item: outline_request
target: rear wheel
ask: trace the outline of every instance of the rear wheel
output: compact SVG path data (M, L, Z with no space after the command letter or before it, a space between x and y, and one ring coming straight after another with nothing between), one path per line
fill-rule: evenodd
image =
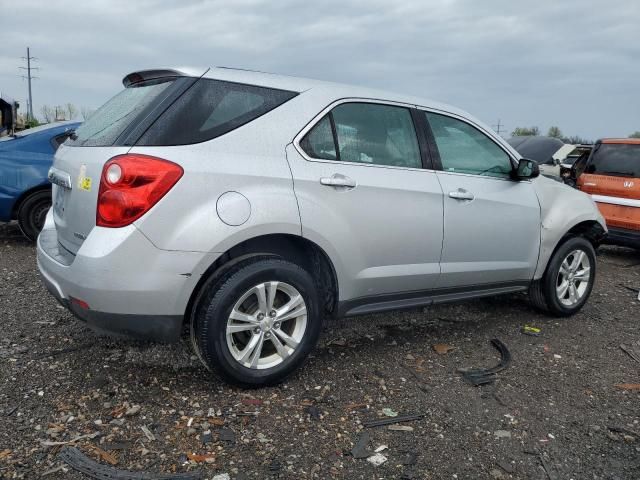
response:
M529 292L532 303L539 309L550 313L556 316L569 316L578 312L584 305L590 296L594 283L596 271L596 262L595 251L591 243L583 237L572 237L565 241L556 251L550 260L543 278L533 283Z
M22 202L18 210L18 224L23 234L31 241L35 241L43 227L47 213L50 208L52 203L51 196L51 191L47 190L33 193L26 197Z
M196 308L192 339L199 356L208 368L232 383L247 387L256 387L278 383L300 367L316 343L321 329L321 320L317 290L311 275L298 265L279 258L259 258L248 260L236 266L219 281L207 287Z

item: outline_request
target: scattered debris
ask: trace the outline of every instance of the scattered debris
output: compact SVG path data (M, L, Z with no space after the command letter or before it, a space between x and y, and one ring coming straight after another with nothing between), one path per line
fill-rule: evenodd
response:
M99 459L103 460L112 465L117 465L118 461L116 457L112 454L94 445L88 445L89 449L98 455Z
M614 385L615 387L623 390L632 391L639 391L640 389L640 384L636 383L625 383L621 384L616 384Z
M236 438L235 433L234 431L228 428L221 428L219 432L219 437L220 441L221 441L233 444L236 442Z
M410 426L402 425L398 425L394 424L388 426L388 430L397 431L407 431L409 432L414 430L414 428Z
M72 444L84 439L92 439L97 437L101 434L98 432L90 434L82 435L75 437L68 441L40 441L40 445L47 447L62 446Z
M75 470L85 474L90 477L99 480L199 480L203 478L200 473L164 474L140 472L133 472L124 470L120 470L110 466L103 465L93 460L74 447L64 446L57 457Z
M552 464L547 461L544 456L542 454L538 456L541 462L541 463L549 478L549 480L559 480L560 478L558 474Z
M511 438L511 432L506 430L497 430L495 431L494 432L494 436L497 438Z
M620 347L622 350L634 360L640 363L640 354L637 352L632 348L624 344L621 344Z
M370 436L369 432L364 431L359 437L355 445L351 451L352 456L356 459L369 458L373 453L367 449L370 440Z
M321 416L321 412L319 408L314 405L309 405L311 406L306 407L305 411L312 419L316 420L320 420Z
M406 451L401 463L406 466L413 465L417 463L418 454L416 452L410 451Z
M227 473L221 473L223 474L218 474L212 477L212 480L230 480L231 478L229 474ZM240 477L235 477L238 478Z
M4 415L8 417L12 415L18 408L17 406L13 406L15 407L11 407L6 410L5 409Z
M537 337L541 335L541 329L539 328L528 325L524 325L522 328L521 332L526 335L532 336L536 336Z
M381 454L381 453L377 453L367 458L367 461L374 465L376 467L381 465L387 461L387 457Z
M418 420L423 418L425 416L422 414L415 414L413 415L407 415L384 419L380 419L365 421L362 422L362 425L366 428L371 428L398 423L413 421Z
M514 466L511 462L499 460L496 463L499 467L507 473L511 474L515 472L515 470Z
M640 289L628 286L624 284L620 284L618 285L628 290L638 294L637 300L638 299L640 302Z
M151 432L147 426L143 425L140 427L143 432L149 441L155 441L156 439L155 435Z
M187 458L192 461L198 463L214 463L215 461L215 456L212 454L193 454L187 453Z
M511 355L506 346L499 339L495 338L491 340L491 344L498 350L501 355L501 361L494 367L486 369L458 369L458 372L462 373L464 379L468 382L475 386L491 383L495 381L497 373L507 368L511 361Z
M60 466L52 468L43 472L41 476L44 477L50 475L51 475L60 471L64 471L66 473L67 470L66 469L65 465L60 465Z
M452 346L447 344L434 344L432 347L434 351L440 355L444 355L455 349L456 348Z
M254 406L258 406L262 405L263 401L259 399L247 398L242 399L242 401L244 405Z
M0 460L5 458L9 456L12 452L12 450L8 449L4 449L6 450L0 451Z
M382 411L383 414L388 417L396 417L398 416L398 412L393 410L390 408L383 408Z

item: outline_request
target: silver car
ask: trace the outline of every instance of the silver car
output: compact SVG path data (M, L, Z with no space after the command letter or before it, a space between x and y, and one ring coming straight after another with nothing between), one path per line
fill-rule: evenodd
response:
M424 99L332 83L217 67L204 73L153 69L125 76L124 89L87 120L59 150L49 176L53 185L53 205L38 241L38 265L47 288L65 306L96 331L167 341L179 339L184 326L189 328L193 346L203 363L228 381L247 387L277 383L300 366L315 345L324 318L351 316L527 290L534 306L559 317L574 314L585 304L593 286L596 269L594 250L606 233L606 224L589 196L538 175L536 163L522 158L488 127L458 109Z

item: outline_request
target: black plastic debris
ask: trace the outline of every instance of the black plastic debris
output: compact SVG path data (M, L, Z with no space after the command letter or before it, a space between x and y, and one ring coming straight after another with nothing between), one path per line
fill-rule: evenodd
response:
M406 451L408 452L405 452L401 462L403 464L401 465L410 466L415 465L417 462L418 455L416 452L410 451Z
M313 419L316 420L320 420L321 416L321 412L317 406L311 405L312 406L308 406L305 410L308 415Z
M236 437L234 431L228 428L221 428L219 431L219 440L227 443L234 444L236 441Z
M501 360L496 366L487 369L483 368L479 369L461 369L457 370L462 374L464 380L475 386L487 384L494 382L496 378L496 374L509 366L511 361L511 355L505 344L495 337L490 343L497 349L501 356Z
M163 474L144 472L133 472L119 469L101 464L84 455L81 451L74 447L63 447L58 456L59 460L67 464L75 470L85 474L90 477L99 480L201 480L204 476L200 473Z
M368 446L370 439L370 434L366 431L361 434L351 452L352 456L356 459L360 459L367 458L374 453L368 450Z
M399 416L388 418L380 419L365 421L361 424L366 428L370 428L388 425L398 423L407 422L411 421L418 420L425 416L422 414L415 414L411 415L407 415Z

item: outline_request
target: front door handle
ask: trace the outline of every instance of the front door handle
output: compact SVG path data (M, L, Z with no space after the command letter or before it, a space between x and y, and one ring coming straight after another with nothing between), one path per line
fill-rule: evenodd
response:
M355 180L345 176L339 174L335 174L330 177L324 177L320 178L320 183L325 186L338 187L355 188L356 184Z
M469 201L474 199L475 197L473 193L469 192L465 189L459 188L458 190L449 192L449 197L458 200L465 200Z

